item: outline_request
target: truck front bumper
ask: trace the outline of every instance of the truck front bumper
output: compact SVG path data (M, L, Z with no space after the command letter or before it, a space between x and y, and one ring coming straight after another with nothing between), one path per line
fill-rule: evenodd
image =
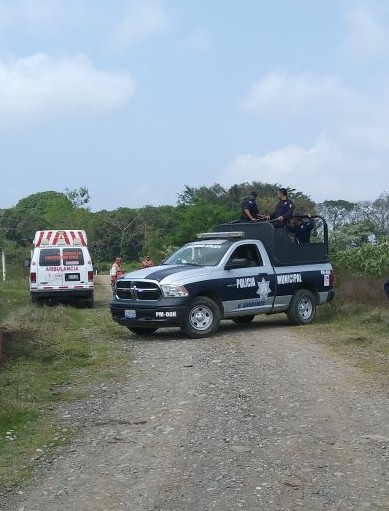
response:
M181 326L187 309L186 304L183 304L181 299L163 300L157 304L154 302L151 304L145 301L139 302L125 301L114 299L110 305L111 312L113 320L119 324L129 327L148 328L177 327Z

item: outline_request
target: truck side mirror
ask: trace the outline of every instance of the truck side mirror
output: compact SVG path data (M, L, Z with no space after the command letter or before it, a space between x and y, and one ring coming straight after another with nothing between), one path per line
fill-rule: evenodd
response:
M31 258L26 258L24 261L24 267L26 268L30 268L31 266Z
M230 270L237 269L246 268L250 266L249 262L247 258L236 258L229 260L225 267L225 270Z

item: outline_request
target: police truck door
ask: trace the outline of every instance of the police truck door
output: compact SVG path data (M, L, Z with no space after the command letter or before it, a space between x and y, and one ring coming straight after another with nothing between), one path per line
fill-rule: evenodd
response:
M238 260L245 264L243 268L233 268L229 270L224 270L227 277L224 281L225 285L223 292L223 304L226 318L227 317L264 313L269 312L272 308L274 299L275 283L275 278L273 270L270 264L265 266L257 246L253 244L242 244L230 255L229 263Z

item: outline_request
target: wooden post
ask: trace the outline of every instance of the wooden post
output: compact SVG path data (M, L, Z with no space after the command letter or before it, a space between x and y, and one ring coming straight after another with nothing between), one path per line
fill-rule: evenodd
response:
M3 281L7 280L6 279L6 265L5 252L6 251L2 250L2 271Z

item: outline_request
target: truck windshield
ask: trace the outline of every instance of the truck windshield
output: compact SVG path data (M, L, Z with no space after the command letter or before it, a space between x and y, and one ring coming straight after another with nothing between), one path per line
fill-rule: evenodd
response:
M172 265L179 264L201 266L214 266L218 265L229 247L229 245L224 243L208 244L197 244L187 245L181 248L171 255L163 264L166 265Z

